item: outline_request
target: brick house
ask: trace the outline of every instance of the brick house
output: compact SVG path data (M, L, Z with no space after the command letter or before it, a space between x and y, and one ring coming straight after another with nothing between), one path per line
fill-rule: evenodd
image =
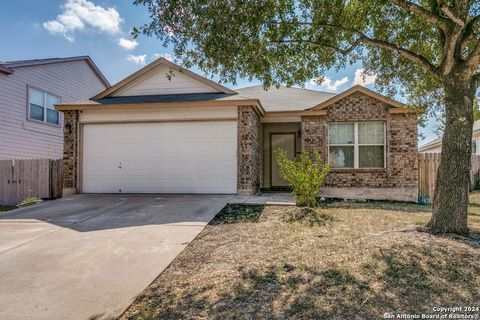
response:
M280 147L292 158L303 150L317 149L333 168L319 194L327 197L381 199L417 201L418 196L416 115L400 103L358 85L338 95L310 90L282 87L265 90L260 86L231 90L161 58L86 101L58 104L56 109L64 112L65 125L64 156L64 193L188 193L254 194L263 189L280 189L288 186L281 178L272 151Z

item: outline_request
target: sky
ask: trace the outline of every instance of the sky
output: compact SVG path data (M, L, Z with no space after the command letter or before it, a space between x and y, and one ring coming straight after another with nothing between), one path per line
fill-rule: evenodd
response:
M133 27L138 27L149 21L149 17L145 6L133 6L133 0L2 0L2 19L0 19L0 61L4 61L89 55L102 72L112 84L117 82L159 57L164 57L175 62L175 58L170 48L165 48L158 39L141 35L135 40L128 34ZM305 88L315 90L339 93L358 83L374 90L375 75L362 76L362 66L356 63L337 72L333 70L326 73L323 83L318 84L313 79L305 84ZM431 120L426 128L418 128L425 138L419 144L436 138L432 129L435 122ZM239 78L236 85L224 84L231 89L261 84L257 81L250 82ZM191 70L200 73L195 68Z

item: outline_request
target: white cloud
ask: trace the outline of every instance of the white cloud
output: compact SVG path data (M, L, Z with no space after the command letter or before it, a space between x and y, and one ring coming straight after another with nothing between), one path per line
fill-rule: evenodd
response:
M115 8L104 8L87 0L68 0L62 7L62 12L53 20L47 21L43 23L43 27L53 34L59 34L69 41L74 42L74 31L81 31L87 28L111 34L115 34L120 32L120 23L123 21L118 12Z
M164 32L168 35L166 36L172 37L174 34L172 28L170 26L166 26L163 28Z
M307 88L314 88L314 87L319 85L324 88L328 90L336 92L339 87L347 83L349 79L347 78L349 77L345 77L341 79L333 81L333 80L327 77L324 77L322 82L322 80L318 78L311 79L307 84Z
M133 50L138 44L139 43L135 40L129 40L124 38L120 38L118 42L118 45L127 50Z
M67 40L71 42L75 41L73 36L66 26L59 22L55 20L51 20L53 21L48 21L43 23L43 27L53 34L62 34L66 40Z
M173 62L173 56L168 53L154 53L152 57L153 60L155 60L161 57L162 57L168 60Z
M136 64L137 65L145 65L146 61L146 54L142 55L129 55L127 58L127 60Z
M354 78L353 85L367 85L375 83L376 79L376 75L375 74L371 74L365 73L364 69L362 67L361 69L357 69L355 72L355 76Z

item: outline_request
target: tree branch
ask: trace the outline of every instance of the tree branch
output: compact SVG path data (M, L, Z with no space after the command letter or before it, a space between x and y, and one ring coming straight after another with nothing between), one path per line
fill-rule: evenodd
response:
M363 42L378 46L390 51L394 52L398 52L400 55L408 60L417 64L425 70L438 78L441 78L438 68L433 65L423 56L401 47L395 44L385 41L377 39L369 38L364 36Z
M460 27L464 27L465 23L462 19L456 16L450 9L447 5L442 5L440 8L441 11L452 21L456 24L460 26Z
M480 63L480 39L476 44L474 48L467 59L467 60L466 64L468 68L473 71L476 70Z
M358 38L349 48L343 49L332 45L327 43L321 42L305 39L299 39L297 40L293 39L289 39L287 40L273 40L270 42L275 43L307 43L316 46L329 48L338 52L344 55L350 54L361 42Z
M359 30L338 25L328 24L323 24L307 22L287 22L271 21L270 24L297 24L305 26L309 26L315 28L329 28L346 32L354 34L359 37L356 41L382 48L399 54L403 57L411 62L415 63L421 67L426 71L438 78L442 78L438 68L432 64L423 56L407 49L403 48L396 44L383 40L369 37L365 34Z
M398 6L411 12L418 14L429 22L437 26L443 30L446 31L449 27L442 17L433 14L429 11L423 7L413 2L404 0L390 0L393 4Z
M463 50L466 45L466 43L474 38L474 35L473 35L475 27L475 24L480 21L480 16L476 16L470 20L465 26L463 30L462 41L461 45Z
M457 31L456 33L451 34L447 37L445 42L443 46L442 57L441 70L441 74L445 75L449 73L452 69L455 63L455 59L461 59L460 53L461 53L460 47L457 47L457 41L460 35Z

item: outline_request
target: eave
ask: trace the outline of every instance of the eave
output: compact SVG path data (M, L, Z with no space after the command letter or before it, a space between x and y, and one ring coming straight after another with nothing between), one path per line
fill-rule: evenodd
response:
M265 116L265 111L259 100L254 99L245 100L241 99L239 100L223 100L201 101L174 102L162 103L137 103L115 104L102 104L94 102L94 101L82 104L80 103L66 103L54 105L57 111L81 110L111 110L131 108L162 108L183 107L214 106L212 107L233 106L254 106L260 116Z

